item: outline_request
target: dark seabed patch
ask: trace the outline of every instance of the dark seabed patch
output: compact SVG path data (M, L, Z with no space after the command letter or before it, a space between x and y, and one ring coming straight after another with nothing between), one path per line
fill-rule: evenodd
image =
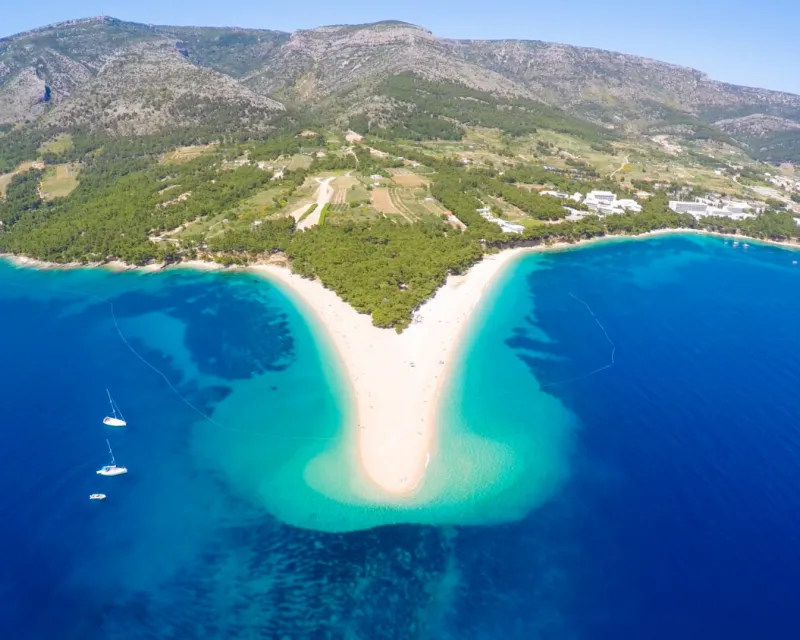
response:
M794 595L800 568L800 378L800 275L791 252L756 245L745 251L715 239L673 237L642 242L609 243L566 253L530 256L514 267L484 318L466 359L463 417L488 430L499 417L510 442L518 431L531 430L548 452L555 436L570 438L569 457L543 460L550 481L538 507L511 523L480 527L387 526L344 534L289 527L266 512L257 500L197 450L198 430L217 429L182 400L217 419L218 409L260 379L257 396L268 419L253 440L286 454L309 444L278 445L270 436L335 437L343 415L306 323L285 297L262 281L246 276L176 273L147 276L90 272L40 273L0 267L3 445L0 449L0 550L0 637L20 639L270 638L619 639L798 638L800 626ZM135 350L166 376L180 397L121 342L105 302L67 292L84 291L113 302L119 325ZM131 425L124 432L104 429L105 389L110 387ZM126 478L98 478L93 471L106 460L105 437L131 472ZM576 417L568 430L550 432L543 397ZM89 503L88 493L102 489L110 495L104 504Z

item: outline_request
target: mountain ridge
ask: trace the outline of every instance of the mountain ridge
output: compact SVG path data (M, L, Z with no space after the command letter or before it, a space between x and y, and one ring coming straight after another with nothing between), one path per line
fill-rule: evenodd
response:
M706 136L709 132L733 136L742 147L767 160L785 159L775 154L800 153L800 95L717 81L696 68L601 49L522 39L480 40L440 38L424 27L395 19L358 25L331 25L291 32L241 27L209 27L149 25L102 16L59 22L0 39L0 123L54 123L52 112L71 110L60 106L80 96L83 103L84 121L121 136L151 133L162 128L194 126L197 114L167 100L154 117L118 131L108 126L107 101L117 94L118 110L128 111L128 101L138 102L140 89L130 89L126 83L135 72L121 70L118 78L106 72L104 84L96 80L106 62L141 48L174 49L175 56L161 58L163 77L171 79L163 91L189 96L194 92L208 102L211 116L226 120L237 107L247 113L240 125L263 128L284 105L297 112L307 111L328 120L370 111L372 105L381 105L384 120L393 118L399 105L380 92L389 78L411 73L428 82L464 87L498 97L502 104L514 98L536 101L602 127L628 134L646 135L677 125L689 135ZM105 99L87 101L85 94L100 86ZM398 111L407 115L416 107L401 103ZM225 77L209 75L204 68Z

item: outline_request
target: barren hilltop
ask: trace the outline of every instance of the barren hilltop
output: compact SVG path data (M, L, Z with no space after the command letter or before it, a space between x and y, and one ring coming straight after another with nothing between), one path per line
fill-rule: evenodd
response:
M554 109L557 117L568 116L617 132L676 135L688 139L712 135L743 145L757 158L780 162L797 154L800 125L800 96L716 82L700 71L630 55L538 41L486 41L441 39L422 27L395 21L349 26L331 26L288 33L267 30L162 26L125 22L109 17L96 17L51 25L0 40L0 123L36 122L55 126L88 127L116 135L135 135L195 124L210 118L230 129L265 126L287 108L332 121L362 116L382 127L412 113L452 118L454 114L439 114L425 101L430 83L449 84L476 92L479 100ZM413 79L397 86L396 76Z

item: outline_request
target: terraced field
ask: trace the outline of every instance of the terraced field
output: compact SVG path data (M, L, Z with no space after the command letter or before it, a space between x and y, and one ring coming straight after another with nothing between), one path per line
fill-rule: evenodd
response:
M390 195L390 188L378 187L373 189L371 199L372 205L378 212L386 214L399 215L400 211L394 203Z

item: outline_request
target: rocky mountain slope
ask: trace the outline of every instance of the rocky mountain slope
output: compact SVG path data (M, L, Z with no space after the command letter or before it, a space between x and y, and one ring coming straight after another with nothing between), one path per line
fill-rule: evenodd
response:
M467 89L481 92L481 100L494 95L503 110L515 99L526 100L524 109L536 111L535 103L547 105L614 131L635 134L677 130L688 136L731 136L754 154L773 161L800 154L800 96L718 82L696 70L620 53L534 41L476 41L439 39L423 28L400 22L328 27L287 33L263 30L156 26L124 22L109 18L95 18L54 25L0 40L0 124L29 121L61 124L89 124L120 135L151 132L167 127L193 126L203 119L228 121L241 112L240 124L249 127L268 121L285 103L290 109L315 112L315 117L380 111L389 118L398 101L385 90L392 77L412 75L427 83L457 86L450 94ZM445 113L432 117L453 118Z
M413 72L429 80L464 84L472 88L507 95L533 96L526 88L493 71L454 56L449 45L423 28L399 22L387 22L368 25L326 27L295 32L267 59L261 70L244 79L253 88L270 94L281 93L294 103L314 103L334 93L345 93L357 88L367 89L391 76L406 72Z
M283 105L263 95L258 95L232 78L216 71L195 65L185 59L169 41L137 43L110 58L98 71L97 75L78 88L69 100L63 101L43 117L43 122L63 128L87 127L113 135L134 136L154 133L172 126L178 120L182 126L198 127L212 122L218 131L244 127L256 128L267 122L275 113L284 110Z
M643 113L642 104L656 103L679 109L700 117L710 114L718 115L746 110L788 115L800 118L800 96L773 91L741 87L714 81L701 71L640 57L595 49L533 41L448 41L454 52L472 62L514 80L554 102L575 112L596 113L629 118Z
M150 133L167 127L195 125L201 117L229 121L234 113L241 114L241 124L247 126L267 120L284 106L264 95L256 95L235 78L262 64L268 53L289 36L280 32L150 26L101 17L55 24L0 40L0 124L35 121L62 126L85 125L123 135Z

